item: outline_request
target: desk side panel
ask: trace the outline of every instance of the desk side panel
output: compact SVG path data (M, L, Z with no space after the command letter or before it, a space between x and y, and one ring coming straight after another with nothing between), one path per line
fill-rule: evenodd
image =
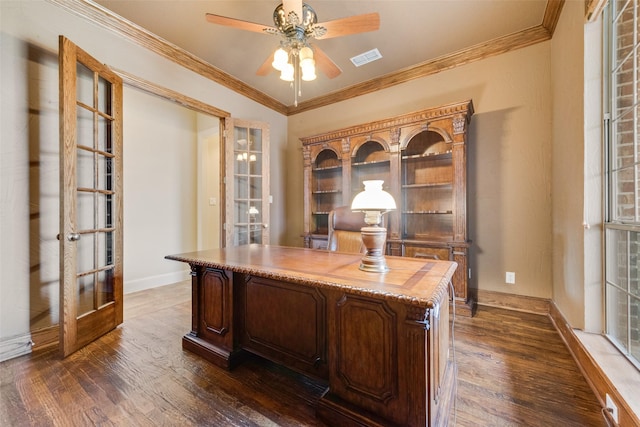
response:
M229 369L235 364L234 359L237 355L237 347L234 335L233 273L229 271L192 266L192 331L183 337L183 348L194 352L220 366Z
M330 424L349 425L385 425L422 426L429 425L429 411L428 407L429 391L428 376L431 359L429 353L427 323L430 310L401 304L385 300L334 292L329 299L329 338L335 345L329 349L329 391L319 402L318 415Z
M252 276L238 288L242 296L239 304L242 308L243 317L242 348L271 360L312 376L326 380L328 376L327 361L326 298L320 289L287 282Z

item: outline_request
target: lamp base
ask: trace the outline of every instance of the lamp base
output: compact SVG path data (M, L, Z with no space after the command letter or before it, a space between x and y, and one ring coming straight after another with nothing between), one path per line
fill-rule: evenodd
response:
M385 260L383 248L386 240L387 231L386 228L375 226L361 227L362 241L367 251L360 264L359 269L368 272L372 272L381 273L389 270Z

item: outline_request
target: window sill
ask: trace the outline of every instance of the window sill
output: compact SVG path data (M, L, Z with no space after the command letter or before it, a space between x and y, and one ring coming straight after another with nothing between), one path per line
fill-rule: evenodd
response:
M574 329L575 335L593 359L615 387L626 403L636 416L640 418L640 400L636 397L640 395L640 371L630 362L611 344L607 338L600 334L590 333Z

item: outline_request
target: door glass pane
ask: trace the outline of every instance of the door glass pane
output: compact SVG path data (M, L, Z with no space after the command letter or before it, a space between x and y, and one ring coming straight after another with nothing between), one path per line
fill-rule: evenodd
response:
M88 275L79 277L77 282L78 286L77 299L77 317L79 317L94 310L94 306L95 274L88 274Z
M249 191L250 191L250 197L252 200L255 199L261 200L263 195L262 192L262 177L260 176L253 176L249 178L249 179L251 183Z
M248 135L247 134L247 128L241 127L234 127L234 141L236 150L247 150Z
M114 232L111 231L104 233L105 237L104 246L104 265L108 266L113 265L115 260L114 257Z
M77 171L76 169L77 176L77 188L94 188L94 156L92 152L78 148L77 153Z
M111 138L112 124L112 120L106 118L98 115L97 132L98 132L97 139L97 143L96 147L98 150L110 153L112 152L112 148L110 142Z
M108 115L111 115L111 83L103 78L104 77L99 77L98 80L98 107L97 105L99 111Z
M106 196L105 194L96 193L95 198L95 218L97 222L95 229L102 229L106 228L107 213L107 209Z
M97 239L96 254L96 258L95 263L97 268L102 268L108 265L106 261L107 261L107 244L106 234L103 232L99 232L95 234Z
M251 129L250 130L250 150L256 152L261 152L262 150L262 130L253 128Z
M235 201L235 209L234 222L237 224L248 224L249 205L247 201Z
M80 274L85 273L91 271L95 269L93 247L94 249L94 238L93 234L82 234L80 239L76 242L77 244L77 259L76 257L77 273Z
M235 151L235 174L238 176L247 175L249 170L248 165L249 153L246 151Z
M249 156L249 173L252 175L261 175L262 173L262 155L261 153L251 152Z
M105 271L99 272L97 275L98 284L97 301L98 307L104 306L106 304L114 300L113 277L113 268Z
M76 71L77 73L76 91L77 91L76 99L80 102L90 107L93 107L94 85L94 73L89 69L81 63L77 63Z
M234 227L234 239L233 244L237 246L238 245L245 245L249 243L248 234L248 226L246 225L240 225L236 224Z
M257 200L253 200L250 205L249 210L249 225L250 235L249 237L250 243L262 243L262 205L261 201Z
M95 229L94 206L94 194L87 192L77 192L77 201L76 206L77 218L77 231L85 231Z
M94 128L93 121L93 113L85 108L79 107L77 109L77 121L76 125L77 137L77 144L93 148L93 132Z
M241 200L249 198L249 192L248 177L244 176L237 176L236 181L234 187L234 196L236 200Z
M96 153L96 165L98 169L97 178L96 188L102 190L111 190L112 170L111 172L112 163L112 159Z

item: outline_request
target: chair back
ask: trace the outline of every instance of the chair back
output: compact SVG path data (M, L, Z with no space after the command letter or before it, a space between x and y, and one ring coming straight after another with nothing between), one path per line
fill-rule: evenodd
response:
M367 225L364 221L364 213L360 212L352 212L349 206L342 206L330 211L328 219L329 223L328 230L328 245L327 247L329 251L335 251L357 253L365 253L366 249L363 244L360 229Z

